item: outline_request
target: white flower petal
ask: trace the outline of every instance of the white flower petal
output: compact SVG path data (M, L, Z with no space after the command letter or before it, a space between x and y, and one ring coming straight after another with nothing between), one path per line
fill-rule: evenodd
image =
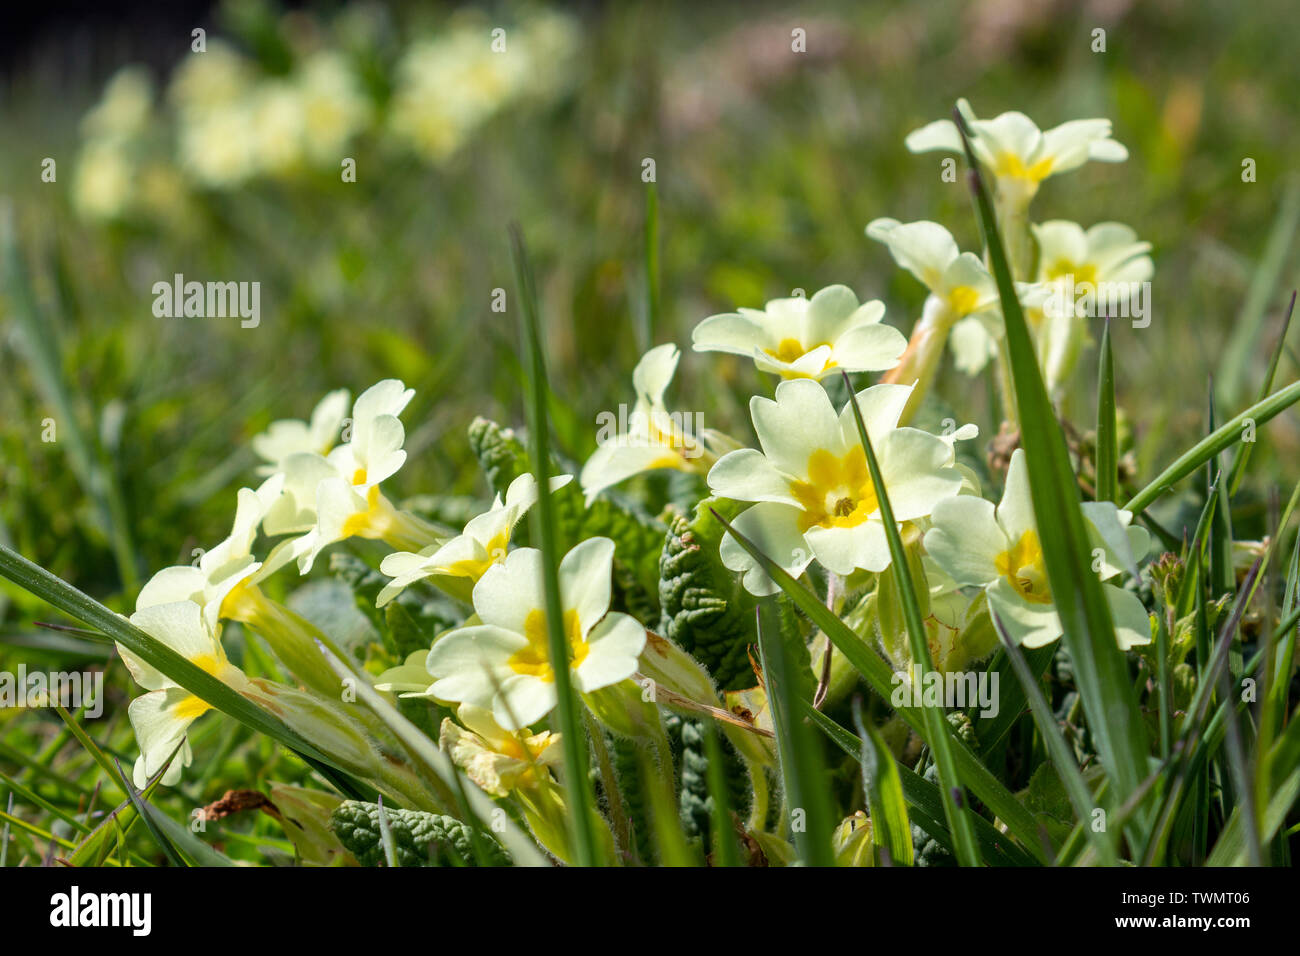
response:
M1010 540L1017 542L1026 531L1038 529L1034 518L1025 453L1023 449L1018 448L1013 451L1009 465L1002 499L997 508L997 519Z
M414 396L414 390L406 388L400 380L388 379L379 382L369 388L358 397L353 407L353 440L356 439L358 424L364 429L366 424L381 416L399 416Z
M628 615L620 613L610 613L587 635L588 650L586 656L575 670L575 682L580 692L587 693L615 684L634 675L638 668L638 660L646 642L645 627Z
M594 537L575 545L562 559L558 571L563 609L576 611L584 637L608 611L612 592L612 575L615 544L610 538Z
M207 582L207 576L197 567L182 565L164 568L156 573L142 588L136 602L137 611L149 607L183 601L201 601Z
M1000 577L987 591L990 610L994 612L1010 639L1022 646L1030 648L1042 647L1058 639L1063 632L1055 606L1049 603L1044 604L1027 602L1005 578Z
M143 776L147 779L156 774L170 755L181 743L190 725L208 706L188 691L178 687L172 687L151 692L133 699L128 707L129 719L140 747L143 761Z
M453 630L435 641L426 658L425 667L432 679L428 688L430 693L442 700L472 703L489 709L500 685L516 674L509 664L510 658L529 644L521 633L491 625L474 625Z
M670 343L655 347L646 353L638 363L633 372L633 384L639 398L643 398L653 406L662 405L664 393L676 370L680 357L680 353L676 346Z
M530 675L516 675L506 679L492 703L493 717L501 727L508 730L520 730L542 718L555 707L557 700L556 687L554 681L545 681Z
M947 466L952 447L940 438L918 429L904 427L893 431L884 436L876 448L881 474L896 521L912 521L929 515L937 503L958 493L962 483L961 473Z
M579 477L588 505L602 491L643 472L662 469L690 470L690 465L681 455L668 446L656 444L632 444L615 440L598 447L585 464Z
M807 530L805 538L815 557L823 566L840 575L847 575L858 569L876 572L882 571L889 566L891 558L884 523L873 518L854 526L824 528L817 525Z
M760 502L767 501L796 505L798 501L791 495L789 478L776 470L762 453L754 449L739 449L724 456L715 463L708 475L708 485L714 495L735 500Z
M693 349L698 352L717 351L749 356L755 348L770 347L774 345L764 327L749 317L738 313L723 313L706 318L695 327L692 334Z
M996 520L994 504L983 499L968 495L959 495L941 501L934 507L932 515L933 526L925 533L924 544L927 554L960 586L987 586L1001 574L994 563L996 556L1009 549L1009 541Z
M830 353L834 365L829 371L833 373L842 369L849 372L866 371L880 371L893 368L897 364L907 346L907 340L900 331L888 325L877 323L861 325L841 334Z
M868 237L886 244L896 262L934 292L940 292L944 273L950 263L958 257L959 250L950 232L938 223L927 221L918 221L905 224L893 219L881 218L869 224L866 231Z
M141 609L131 616L131 623L190 661L210 657L225 659L219 643L204 622L199 605L190 599Z
M1149 614L1138 597L1133 593L1108 584L1103 589L1110 607L1112 620L1116 629L1116 640L1122 650L1126 651L1136 646L1149 644L1152 640Z
M812 551L798 525L803 514L800 508L788 505L764 502L747 509L731 523L734 528L757 546L760 551L793 576L799 576L813 560ZM780 590L744 548L730 533L725 533L720 544L720 558L724 566L741 574L743 586L753 595L776 594Z
M898 384L882 383L860 390L855 397L868 435L874 446L896 428L903 411L914 390L912 384ZM860 438L852 403L846 402L838 418L841 441L845 447L853 447L859 444Z
M841 454L841 440L838 418L826 392L818 383L808 380L789 380L781 383L776 389L775 401L756 396L751 399L750 408L755 430L767 459L778 470L796 477L806 476L809 456L819 448Z
M916 153L935 151L949 151L959 153L963 151L960 135L955 125L951 120L944 119L932 122L908 134L905 139L906 148L911 152Z
M546 607L542 587L542 553L534 548L518 548L507 555L504 561L489 568L475 586L473 593L474 608L484 624L495 625L521 635L525 633L526 620L533 610Z

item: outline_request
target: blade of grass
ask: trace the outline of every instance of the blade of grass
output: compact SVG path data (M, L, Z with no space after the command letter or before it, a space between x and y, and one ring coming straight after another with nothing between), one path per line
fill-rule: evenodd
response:
M520 304L520 330L528 358L529 380L527 411L534 474L537 478L538 498L532 512L532 527L541 549L548 640L557 697L557 723L562 735L566 791L569 803L571 834L576 865L591 866L597 862L594 822L595 802L588 776L588 755L580 709L582 705L572 687L570 647L564 633L558 569L561 557L558 553L556 519L549 486L550 461L547 404L549 391L533 277L520 229L512 224L510 234Z
M645 311L640 344L642 352L648 351L654 341L653 337L658 324L660 304L659 227L659 207L656 182L646 183L646 209L644 229L644 267L646 287Z
M987 668L988 674L998 674L998 684L989 684L1000 688L999 712L993 717L976 719L974 725L981 752L986 753L996 746L1026 711L1028 704L1020 680L1002 680L1015 672L1004 651L999 650ZM1048 645L1040 648L1032 648L1023 653L1035 681L1039 680L1049 667L1055 653L1055 646ZM977 717L976 708L971 707L972 714Z
M1237 713L1230 707L1226 715L1225 735L1228 768L1235 789L1236 805L1230 815L1239 813L1246 836L1245 842L1249 866L1263 866L1263 856L1257 819L1258 815L1252 774L1248 765ZM1227 702L1233 697L1232 680L1226 667L1219 674L1219 690L1221 699Z
M4 868L6 863L10 836L10 819L12 818L14 806L14 796L12 792L7 796L7 811L4 823L3 828L0 828L0 869Z
M1256 398L1257 403L1265 399L1272 390L1280 360L1285 351L1283 347L1294 315L1297 293L1293 289L1285 314L1277 345L1270 363L1269 370L1258 391ZM1243 441L1238 447L1231 466L1228 490L1230 495L1235 495L1245 474L1245 470L1255 443Z
M38 793L24 786L0 769L0 778L11 791L9 795L10 799L15 795L53 815L61 820L83 835L91 831L90 827L72 815Z
M1071 657L1085 713L1102 762L1114 780L1114 798L1123 803L1147 776L1145 731L1135 697L1129 692L1128 661L1117 645L1110 610L1097 575L1091 569L1091 551L1068 449L1045 387L1002 244L991 202L971 147L965 118L958 108L953 114L968 159L968 175L1002 307L1006 346L1018 408L1034 515L1039 528L1051 528L1055 532L1040 539L1051 591ZM1140 830L1147 816L1139 811L1134 818Z
M815 593L789 575L755 544L714 510L714 516L800 610L822 631L875 692L885 701L890 701L894 687L892 668L880 655L825 606ZM953 742L958 769L964 782L986 806L1007 825L1010 832L1042 863L1048 862L1049 856L1041 844L1038 825L1034 819L1004 786L957 736L945 719L943 728ZM928 745L928 727L918 707L904 706L895 710Z
M709 796L712 802L711 819L713 854L712 865L716 867L738 867L742 865L739 846L732 818L732 810L723 762L723 752L718 732L712 721L705 721L703 725L706 758L708 762L706 775Z
M678 868L697 867L700 862L683 829L677 805L670 785L648 746L637 746L636 757L642 780L646 782L645 795L649 805L650 822L657 859L660 866Z
M887 536L891 558L903 610L913 666L928 674L934 670L924 625L905 551L885 485L860 408L847 373L840 372L849 393L860 440L865 452L872 485L876 491L880 516ZM967 811L967 801L960 780L948 735L943 729L948 719L940 707L922 707L922 715L929 729L931 747L944 800L945 815L957 846L957 859L964 866L979 866L979 855Z
M386 863L389 868L398 868L399 864L396 855L396 849L388 819L387 813L384 807L382 795L380 795L376 803L378 820L382 845Z
M148 813L144 802L121 768L120 764L114 763L118 783L127 794L138 816L142 819L153 838L173 866L184 868L189 865L171 841ZM175 758L175 750L167 761L167 765ZM165 772L166 765L160 773Z
M792 827L800 861L809 866L833 866L831 810L818 743L811 740L810 730L800 717L789 689L789 664L784 646L779 636L772 599L765 599L756 608L758 642L768 702L772 712L777 741L778 759L786 794L786 804L792 814L802 812L805 825Z
M64 707L56 705L55 710L84 749L104 771L108 779L116 781L117 776L114 765L107 755L103 753L102 749L90 738L73 717Z
M994 623L1005 652L1024 691L1041 739L1079 821L1086 824L1090 821L1096 805L1051 709L1043 695L1037 679L1020 648L1011 640L1001 622L994 613ZM1088 824L1085 830L1103 864L1113 867L1117 862L1111 830L1101 831Z
M0 268L12 315L23 337L34 380L52 409L58 426L67 440L68 461L83 491L95 507L97 518L112 552L125 591L134 593L139 583L134 547L124 499L115 472L106 461L93 432L85 428L63 368L53 330L35 296L15 233L12 203L7 199L0 200Z
M137 628L126 619L5 546L0 545L0 575L79 621L107 635L178 684L219 710L258 732L269 736L297 752L315 768L336 768L335 778L349 776L330 757L296 732L173 650Z
M1237 597L1230 615L1222 628L1212 657L1203 669L1194 694L1181 725L1179 738L1173 749L1177 761L1166 777L1173 782L1167 789L1142 854L1143 865L1151 865L1163 854L1164 846L1179 809L1181 794L1193 772L1192 758L1205 727L1205 718L1210 705L1219 670L1226 666L1229 650L1242 618L1263 558L1257 559Z
M1185 478L1214 456L1241 440L1248 427L1256 429L1300 400L1300 380L1275 392L1263 400L1256 403L1226 422L1181 455L1122 507L1136 514L1142 512L1175 484Z
M900 784L913 821L947 850L953 852L954 844L944 821L942 800L937 786L906 766L898 765ZM972 815L975 832L984 859L991 864L1013 866L1040 866L1044 861L1034 857L979 815ZM801 710L840 750L856 760L860 760L864 741L807 703L800 701Z
M1206 478L1207 498L1217 494L1218 501L1214 509L1207 539L1208 577L1211 598L1230 592L1235 584L1232 548L1232 528L1227 483L1223 476L1220 455L1215 455L1206 464ZM1214 430L1215 412L1212 382L1207 396L1209 432Z
M872 825L872 838L880 865L913 865L914 851L907 809L897 764L875 725L863 720L860 699L855 697L852 703L852 718L859 737L863 741L859 762Z
M1228 401L1237 401L1243 391L1252 364L1250 358L1262 331L1268 302L1276 288L1300 219L1300 179L1292 176L1288 182L1262 256L1252 276L1243 306L1223 355L1219 394Z

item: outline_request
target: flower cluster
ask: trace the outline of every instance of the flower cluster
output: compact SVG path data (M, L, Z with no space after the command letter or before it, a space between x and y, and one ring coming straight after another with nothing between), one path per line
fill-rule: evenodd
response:
M360 146L374 142L393 155L414 155L428 163L443 164L461 149L491 117L521 101L548 101L566 90L577 45L576 27L567 15L538 10L505 28L471 15L457 16L433 37L417 36L403 49L346 49L320 43L323 27L310 31L308 42L291 30L281 40L292 49L290 69L268 69L219 39L205 40L183 62L160 97L145 68L125 67L108 83L100 103L86 116L72 197L79 214L93 220L136 218L174 220L196 190L230 190L260 179L288 180L319 172L339 177L342 163ZM356 22L358 44L377 43L384 25ZM392 63L392 74L378 83L368 74L376 63ZM362 21L374 12L356 11L352 18Z
M985 263L938 224L880 218L865 228L929 293L909 340L885 319L885 306L841 285L704 318L691 335L694 351L742 356L775 384L749 401L753 446L711 429L688 433L664 399L682 357L672 342L650 349L633 371L634 412L621 433L603 436L572 487L570 474L515 474L458 533L403 507L383 490L407 460L403 419L415 393L393 378L375 384L354 399L342 389L324 396L306 421L277 421L253 440L261 483L239 491L232 533L194 564L160 570L141 592L133 623L242 696L273 711L399 796L410 783L373 752L386 746L372 716L338 693L346 679L366 679L375 690L439 708L441 749L487 795L514 801L542 845L567 859L560 737L552 721L562 672L591 715L616 736L652 741L662 760L672 760L658 705L724 719L733 747L753 767L756 806L765 765L773 760L763 684L720 694L718 676L664 635L627 595L631 545L618 534L589 532L604 505L634 523L610 489L646 472L674 472L711 509L732 515L705 555L753 602L782 592L753 549L808 586L900 667L909 664L886 582L910 574L923 601L932 656L939 669L956 669L990 652L998 634L1027 647L1043 647L1063 633L1044 559L1044 527L1034 516L1024 451L1011 452L997 505L983 493L988 480L962 451L979 429L951 418L940 435L917 426L950 341L957 367L971 374L993 361L1005 380L1001 304ZM1066 383L1087 335L1086 315L1048 309L1049 295L1105 281L1145 281L1152 271L1147 246L1119 224L1028 223L1027 210L1041 180L1091 160L1123 159L1105 121L1070 122L1045 133L1014 112L986 122L969 117L978 161L995 180L1003 228L1025 247L1016 290L1033 323L1043 370L1055 388ZM270 576L286 568L308 575L326 551L356 538L378 543L377 568L389 582L370 597L378 610L404 611L434 597L457 607L454 624L373 668L348 674L358 655L264 591ZM1129 513L1100 500L1083 506L1097 574L1111 607L1117 645L1126 651L1151 640L1147 612L1124 578L1134 576L1150 542ZM141 783L175 757L164 781L173 782L190 756L187 728L211 706L123 649L123 658L146 692L129 709L142 751L135 773ZM514 539L521 521L544 493L583 515L557 563L558 606L544 585L548 555ZM227 655L221 640L224 622L237 622L265 640L299 687L248 677ZM182 83L189 106L231 95L217 77L190 73ZM945 120L907 138L912 150L954 148L956 131ZM336 135L351 136L346 97L333 96ZM894 566L893 533L902 541L907 567ZM412 132L437 152L434 130ZM872 471L858 418L879 466ZM833 681L835 668L828 652L824 680ZM848 377L884 373L874 384ZM486 73L485 88L505 79Z

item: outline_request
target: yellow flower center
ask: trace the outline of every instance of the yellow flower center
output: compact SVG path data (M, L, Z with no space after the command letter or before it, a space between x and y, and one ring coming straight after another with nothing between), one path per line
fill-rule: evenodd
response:
M202 715L211 708L207 702L196 696L190 694L177 705L175 713L177 718L183 720L193 720Z
M507 552L509 535L508 530L497 534L484 546L488 556L481 558L467 558L455 562L445 569L448 574L469 578L476 582L494 564L504 560Z
M545 682L553 682L555 677L549 654L549 640L545 610L536 607L528 613L524 623L524 635L529 644L513 654L508 661L509 665L516 673L533 676ZM576 669L587 656L590 647L582 638L581 626L576 611L571 609L563 613L563 629L571 650L571 666Z
M207 712L212 706L205 701L194 695L190 695L182 700L176 707L176 715L179 719L192 720ZM206 673L220 680L228 665L224 657L211 654L198 654L190 662Z
M775 349L764 349L764 352L778 361L789 364L793 363L808 353L823 346L831 347L831 343L827 342L818 343L805 347L799 339L789 337L781 340ZM786 379L812 377L803 373L787 372L782 372L782 377ZM837 366L834 361L827 360L820 371Z
M349 515L343 523L342 533L344 537L380 537L392 522L387 510L381 505L379 485L375 485L368 490L366 499L367 505L366 510ZM359 473L364 476L364 469L358 469Z
M1095 265L1087 264L1076 264L1064 259L1060 259L1043 270L1046 280L1059 280L1071 275L1076 286L1095 285L1097 280L1097 270Z
M810 455L807 466L808 481L796 481L791 484L791 493L805 509L799 520L800 531L805 531L815 525L826 528L858 526L879 508L876 491L871 481L863 447L854 446L842 459L825 449L817 449Z
M978 304L979 298L978 292L972 287L963 285L953 289L948 293L947 297L950 308L958 315L965 316L974 310Z
M256 596L250 589L248 579L244 579L233 587L223 599L218 613L218 617L225 620L245 620L255 608Z
M351 484L357 486L365 484L367 480L367 470L364 468L357 468L354 473L351 479Z
M1041 545L1037 532L1029 528L1012 548L996 556L995 565L999 572L1025 600L1033 603L1046 604L1051 602L1051 594L1046 573Z
M1039 183L1050 175L1054 161L1053 157L1046 157L1026 167L1022 159L1014 153L1008 151L1002 153L998 156L994 171L997 176L1022 180L1034 184Z
M647 427L647 436L650 442L663 447L664 452L644 466L643 470L672 469L687 471L694 470L687 452L693 452L697 458L700 450L700 438L696 436L689 438L683 430L669 416L667 428L661 426L658 414L653 410L646 415Z

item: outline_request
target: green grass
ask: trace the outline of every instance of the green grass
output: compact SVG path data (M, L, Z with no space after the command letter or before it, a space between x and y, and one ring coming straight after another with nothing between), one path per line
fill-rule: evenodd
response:
M520 428L527 470L575 472L596 446L594 416L631 399L630 370L645 349L671 340L684 349L669 401L752 447L747 400L772 388L746 357L690 352L690 330L704 316L839 282L888 305L886 321L908 332L924 295L861 230L875 216L942 221L965 249L985 253L1001 294L1014 399L1050 581L1066 636L1046 649L1003 646L970 668L1002 678L999 714L889 704L895 663L884 654L874 596L895 588L911 659L934 665L920 546L886 520L894 572L831 583L819 569L791 578L721 512L717 518L780 586L757 621L719 565L691 582L716 620L691 648L705 661L713 634L729 634L758 666L695 704L728 709L722 691L761 686L771 737L660 705L664 738L647 745L601 727L561 667L556 711L542 724L566 740L551 797L560 802L573 864L607 865L606 829L622 864L832 864L836 824L860 810L871 817L877 858L898 865L1291 865L1300 793L1295 644L1300 626L1298 359L1288 340L1296 281L1300 187L1285 173L1300 144L1293 108L1300 64L1271 54L1293 19L1286 4L1205 3L1177 17L1135 6L1108 25L1108 52L1089 52L1090 13L990 20L977 9L945 0L929 5L831 4L808 21L808 54L786 55L792 13L780 5L588 11L561 91L505 105L438 163L397 150L381 131L354 138L358 182L342 183L332 165L210 189L186 179L167 205L109 222L86 218L75 197L84 119L109 76L56 92L36 69L11 75L0 110L7 145L0 169L0 672L104 670L104 717L34 708L0 713L0 859L8 867L57 857L83 866L319 863L310 841L268 813L235 813L191 833L191 814L231 789L269 792L272 784L463 819L476 864L500 844L517 865L551 865L520 806L482 791L437 744L446 706L374 692L370 682L468 612L425 587L408 609L417 642L374 606L373 589L322 559L309 582L278 576L266 590L330 637L315 665L358 688L343 712L376 748L370 768L240 695L127 622L142 583L228 533L237 488L255 483L249 440L276 418L303 417L325 391L399 376L418 393L404 415L408 461L385 492L456 528L500 491L465 437L475 415ZM1122 219L1155 246L1155 317L1149 329L1102 323L1061 403L1049 403L987 192L943 179L938 154L908 155L902 136L948 111L961 95L983 116L1019 108L1044 126L1082 116L1110 116L1131 158L1045 182L1034 218ZM266 76L293 68L314 41L347 53L380 117L387 116L405 43L445 29L448 11L395 3L377 24L315 12L319 42L259 3L224 7L216 27ZM177 785L135 788L127 777L138 750L126 706L141 693L108 642L116 641L216 708L190 728L194 760ZM1111 500L1156 530L1170 555L1149 554L1131 587L1156 619L1152 644L1127 654L1116 649L1080 503ZM152 317L150 285L173 275L262 282L263 324ZM1003 475L986 451L1001 422L988 379L965 377L945 359L925 428L975 420L982 434L960 458L994 501ZM615 533L543 482L528 538L545 556L549 653L566 657L557 566L577 527ZM617 516L660 532L669 508L691 513L705 491L697 477L637 477L608 496ZM613 606L662 634L654 552L635 568L620 537ZM245 626L226 624L229 657L256 680L295 683L301 676ZM160 95L143 156L177 167L177 114ZM374 573L384 547L355 540L341 547ZM751 821L754 773L773 792L771 811ZM824 705L803 690L816 681L827 644L832 667ZM403 853L381 812L381 862L395 866ZM838 406L868 381L828 382ZM47 154L59 158L57 184L33 175ZM885 487L859 416L873 484ZM1257 181L1241 181L1243 158L1256 160ZM641 181L642 159L656 160L656 182ZM311 821L332 841L325 809Z

